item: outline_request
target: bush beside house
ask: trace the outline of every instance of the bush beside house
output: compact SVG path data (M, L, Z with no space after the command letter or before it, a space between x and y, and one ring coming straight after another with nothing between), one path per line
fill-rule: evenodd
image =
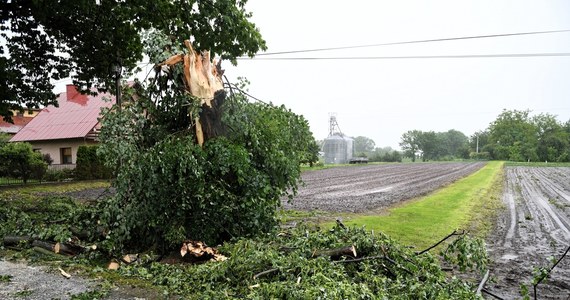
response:
M17 143L5 143L0 149L0 176L3 177L5 176L22 179L25 185L29 179L41 179L44 175L47 169L47 164L43 159L41 154L33 151L31 145L28 143L15 142Z
M98 145L84 145L79 147L77 153L77 161L75 171L75 178L79 180L104 179L109 179L111 176L111 171L105 167L101 159L97 155Z

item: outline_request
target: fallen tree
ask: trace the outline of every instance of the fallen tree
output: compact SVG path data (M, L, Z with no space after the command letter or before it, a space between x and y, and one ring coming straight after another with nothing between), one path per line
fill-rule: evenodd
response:
M246 96L235 89L222 90L221 70L218 64L210 60L208 52L196 52L187 40L184 49L166 39L157 39L166 42L148 51L151 61L157 61L154 77L144 83L138 82L125 88L123 95L126 100L121 111L113 108L103 113L100 152L109 167L117 169L117 178L114 182L116 194L103 208L101 222L110 236L103 246L111 251L126 249L143 250L151 248L163 253L179 247L181 241L188 239L204 241L208 244L215 244L234 237L255 235L273 230L277 223L274 217L282 196L295 194L300 175L300 163L310 157L307 153L317 151L312 146L315 142L306 120L282 106L249 102Z

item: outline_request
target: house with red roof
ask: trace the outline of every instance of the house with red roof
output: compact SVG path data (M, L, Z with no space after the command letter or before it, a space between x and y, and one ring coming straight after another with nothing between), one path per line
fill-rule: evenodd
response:
M0 117L0 132L8 134L12 136L18 132L34 118L39 112L39 110L30 110L26 109L24 112L12 111L13 115L12 118L12 122L8 122L4 120L4 119Z
M59 94L58 99L58 107L50 105L41 110L37 115L11 138L10 142L27 142L31 144L33 149L44 154L49 154L53 160L53 164L60 164L75 167L78 146L98 143L98 134L101 126L99 120L102 107L112 107L111 95L101 93L95 96L81 94L74 85L66 85L66 92Z

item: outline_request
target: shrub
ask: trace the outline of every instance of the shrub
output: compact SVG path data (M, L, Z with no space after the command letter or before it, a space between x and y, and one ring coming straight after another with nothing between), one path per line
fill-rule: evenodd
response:
M73 169L62 169L60 170L48 169L45 173L42 179L43 180L52 182L69 180L74 178L75 176L75 170Z
M83 145L79 147L77 153L77 162L75 172L76 179L82 180L99 179L107 179L111 177L111 173L109 169L105 167L101 159L97 155L98 145Z
M22 179L26 184L29 179L41 179L47 168L47 163L43 161L41 154L33 151L31 145L28 143L15 142L17 143L6 143L0 150L0 173L13 177Z

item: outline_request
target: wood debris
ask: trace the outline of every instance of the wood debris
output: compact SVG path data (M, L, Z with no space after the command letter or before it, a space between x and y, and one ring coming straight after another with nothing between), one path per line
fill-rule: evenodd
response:
M183 242L181 247L180 252L181 257L187 257L191 260L204 260L223 261L227 260L227 257L219 253L217 249L208 246L204 243L200 241L195 241L190 240Z
M71 278L71 275L65 271L61 268L58 268L59 272L60 270L61 275L67 279Z

